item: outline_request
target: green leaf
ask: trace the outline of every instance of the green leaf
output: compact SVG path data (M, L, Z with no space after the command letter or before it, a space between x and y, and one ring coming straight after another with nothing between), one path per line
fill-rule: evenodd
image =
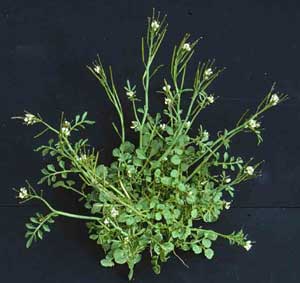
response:
M203 246L206 248L210 248L212 243L211 242L209 239L205 239L205 237L202 241Z
M175 169L173 169L170 174L171 177L176 178L177 178L179 174L177 170Z
M54 172L56 171L54 165L52 164L48 164L47 167L48 170Z
M88 112L84 112L82 115L81 121L84 121L87 116Z
M175 165L179 165L181 161L180 157L177 155L173 155L171 158L171 162Z
M50 232L50 227L46 224L45 224L42 226L45 232Z
M225 152L223 156L225 162L226 162L229 156L227 152Z
M30 221L36 224L39 224L39 221L34 217L30 217Z
M161 178L161 183L166 186L170 186L172 182L172 179L169 177L165 177L167 176Z
M198 214L197 209L193 209L191 212L191 216L192 218L196 218Z
M37 233L38 236L42 241L43 237L43 232L40 230L38 230Z
M105 258L100 261L100 262L103 267L113 267L114 265L114 263L111 259Z
M54 187L52 188L64 187L65 185L64 181L59 181L57 182L52 185Z
M142 160L139 159L135 157L133 160L133 164L138 167L141 167L143 164Z
M160 169L156 169L154 172L154 175L157 177L159 177L161 173L161 170Z
M120 155L120 150L118 148L114 148L116 149L113 149L112 154L114 157L119 157Z
M121 249L117 249L115 250L114 250L113 254L115 262L119 264L122 264L126 263L127 259L127 257L125 251Z
M174 250L174 244L170 242L166 242L167 243L164 243L160 246L166 251L164 252L169 253Z
M214 251L211 249L205 249L204 253L206 257L206 258L211 259L212 259L214 255Z
M75 119L75 123L78 123L80 118L80 115L76 115Z
M65 169L65 162L62 160L59 161L59 166L63 169Z
M134 224L135 222L135 218L133 217L128 217L126 220L126 225L128 225L129 226Z
M162 216L160 212L156 212L158 213L155 213L155 218L158 222L159 221L162 219Z
M174 131L172 130L174 129L169 126L167 126L166 129L167 132L170 136L173 135Z
M25 225L27 229L35 229L35 226L34 225L30 223L26 223Z
M144 153L143 149L139 149L141 148L137 149L136 148L136 153L138 158L142 160L146 159L145 153Z
M175 148L175 150L176 154L181 155L183 154L183 150L179 148Z
M202 248L196 244L192 244L192 249L195 254L200 254L202 252Z
M205 232L205 234L204 234L206 238L211 239L209 240L215 241L218 237L218 235L216 233L212 232Z
M151 148L150 155L153 156L158 153L161 147L161 142L160 142L157 140L153 140L151 144Z
M102 164L98 166L97 166L96 170L96 174L102 178L105 179L107 177L108 173L108 169Z
M186 187L185 187L184 183L180 183L178 186L178 189L183 192L186 191Z
M33 237L29 237L26 243L26 248L30 248L31 244L32 246Z
M92 214L99 213L101 211L102 207L103 206L99 203L94 203L92 207L91 212Z
M121 143L120 150L124 152L131 153L133 152L135 147L134 144L131 143L127 141L125 141L122 145Z
M98 240L99 236L96 234L92 234L88 237L92 240Z

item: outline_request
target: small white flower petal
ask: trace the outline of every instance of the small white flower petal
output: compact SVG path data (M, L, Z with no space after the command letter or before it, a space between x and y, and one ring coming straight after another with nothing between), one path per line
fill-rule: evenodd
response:
M152 20L151 27L153 30L154 31L158 30L159 26L160 26L158 22L155 20L153 22Z
M191 47L189 43L185 43L182 48L184 48L182 49L188 52L191 51Z
M254 173L254 168L251 166L247 166L245 170L245 172L249 175L253 175Z
M279 101L279 98L277 94L273 94L270 99L270 104L273 106L277 105Z

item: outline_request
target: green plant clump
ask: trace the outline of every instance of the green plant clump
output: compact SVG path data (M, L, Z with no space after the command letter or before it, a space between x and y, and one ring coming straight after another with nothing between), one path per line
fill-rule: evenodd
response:
M254 164L252 160L245 160L230 153L230 147L233 137L244 132L256 135L258 144L262 141L261 117L263 113L286 99L285 95L274 93L274 86L253 112L247 111L232 129L225 129L213 137L205 130L204 125L198 125L198 134L191 135L190 130L194 125L200 112L215 102L216 98L209 91L209 87L222 71L216 68L213 61L199 63L194 75L193 84L186 87L185 81L188 65L193 55L198 40L192 42L188 33L174 48L170 64L169 78L163 80L162 89L156 95L164 100L164 108L162 114L149 112L150 81L163 65L156 65L154 60L166 34L167 28L165 18L154 12L148 19L147 34L142 40L142 59L144 70L141 83L143 88L144 100L141 105L136 87L127 82L121 95L127 95L135 118L129 130L139 135L136 145L127 139L123 108L114 82L111 67L107 72L98 58L88 69L104 89L118 115L118 123L113 123L113 127L120 139L120 145L112 151L113 161L110 165L102 164L98 152L88 144L88 139L76 139L75 132L94 122L87 119L87 112L77 116L70 122L62 115L60 125L56 128L48 123L38 114L25 113L21 118L26 125L40 124L41 130L36 137L49 132L53 135L48 143L35 149L44 156L49 155L54 161L41 170L42 176L38 184L72 192L79 195L79 200L88 211L85 216L55 209L43 196L41 192L36 190L28 183L17 191L21 203L39 199L49 211L47 214L36 213L26 224L27 247L31 246L32 242L43 239L56 218L62 216L85 220L90 238L102 247L106 256L100 261L103 267L112 267L116 264L128 264L130 280L133 276L134 267L141 259L144 251L149 252L154 272L160 273L161 263L166 261L172 254L185 264L175 250L192 251L196 254L203 254L208 260L214 257L213 243L219 238L224 238L231 244L237 245L249 250L253 244L241 230L226 235L208 228L210 223L217 221L223 211L230 208L231 200L234 196L235 186L259 175L259 164ZM189 104L183 108L183 100Z

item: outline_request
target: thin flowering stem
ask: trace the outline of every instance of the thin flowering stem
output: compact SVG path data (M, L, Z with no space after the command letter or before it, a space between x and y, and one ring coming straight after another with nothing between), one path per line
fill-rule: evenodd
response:
M48 209L55 215L65 216L66 217L79 219L84 220L93 220L100 221L101 223L101 218L96 217L92 216L88 216L79 214L70 213L59 210L54 209L45 199L39 196L35 195L29 197L31 197L31 199L36 199L40 201L45 204Z
M217 139L214 143L212 147L214 147L214 148L211 152L194 170L187 178L186 182L188 182L196 173L200 171L202 167L210 158L219 148L223 146L223 143L222 143L224 139L230 140L236 135L244 130L249 120L248 120L244 122L244 123L228 132L226 136L222 136ZM270 108L268 105L267 106L254 114L250 120L253 119L254 119ZM200 159L204 156L202 156L198 159Z

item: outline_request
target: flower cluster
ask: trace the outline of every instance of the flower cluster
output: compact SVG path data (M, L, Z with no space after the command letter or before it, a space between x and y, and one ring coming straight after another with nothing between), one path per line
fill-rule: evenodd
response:
M116 218L119 214L118 210L117 210L113 207L111 210L111 216L114 218Z
M162 88L164 92L169 93L171 89L171 86L167 84L168 85L163 86L163 88Z
M151 27L153 30L153 31L157 31L158 30L160 26L158 22L159 21L154 20L153 22L152 20Z
M214 103L215 100L213 95L209 95L208 97L207 95L207 100L209 104L210 104Z
M97 65L93 68L94 70L97 74L100 74L101 69L99 65Z
M247 166L245 170L245 173L251 176L252 175L254 174L254 168L251 166Z
M167 124L163 123L159 125L160 128L163 132L166 128L166 125Z
M258 122L254 119L250 119L247 126L248 127L254 130L255 129L259 128L260 127L260 123Z
M66 121L64 121L61 128L61 133L65 136L67 137L70 136L71 132L71 126L70 122Z
M279 98L277 94L272 94L270 100L270 104L273 106L277 105L280 99Z
M209 68L205 70L204 75L204 79L207 80L208 80L213 73L212 69L210 68Z
M38 120L35 115L28 113L26 113L24 119L24 123L27 125L31 125L35 124Z
M139 124L137 121L132 121L131 124L130 128L133 129L137 129Z
M164 99L164 101L165 105L169 106L172 105L172 99L167 97Z
M184 50L188 52L189 52L191 51L191 47L189 43L184 43L183 48L182 46L183 50Z
M127 96L131 101L134 97L135 99L135 93L134 92L130 90L131 91L127 91L126 94Z
M248 252L252 247L252 243L249 239L248 242L247 240L244 246L244 247Z
M26 199L28 196L28 192L26 188L25 187L21 187L23 188L20 188L18 196L20 199Z
M87 159L88 158L86 154L83 154L77 157L77 161L86 161Z

